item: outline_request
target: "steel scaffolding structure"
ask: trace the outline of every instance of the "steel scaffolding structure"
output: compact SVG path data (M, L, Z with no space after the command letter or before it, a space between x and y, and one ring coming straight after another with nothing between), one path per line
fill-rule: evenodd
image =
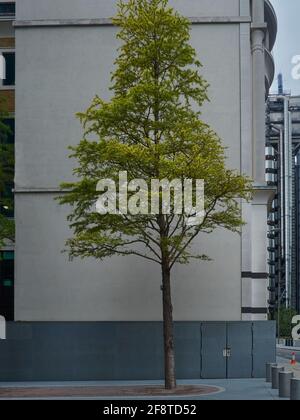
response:
M269 230L269 246L268 250L269 254L270 298L269 303L270 313L274 312L278 306L284 305L288 308L300 309L299 287L300 283L300 203L300 96L293 96L283 91L282 79L279 75L279 90L277 95L270 95L267 104L266 151L266 175L268 184L277 187L277 193L271 207L268 220Z

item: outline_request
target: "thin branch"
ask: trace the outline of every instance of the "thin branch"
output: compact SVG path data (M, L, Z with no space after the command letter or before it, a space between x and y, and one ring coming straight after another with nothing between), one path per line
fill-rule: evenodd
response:
M200 232L202 228L207 220L209 216L214 209L218 201L221 197L218 196L213 202L213 204L209 211L208 210L202 222L195 231L195 232L189 239L180 251L176 254L175 253L173 258L173 256L171 256L171 260L173 260L171 263L170 267L172 268L176 262L196 237Z

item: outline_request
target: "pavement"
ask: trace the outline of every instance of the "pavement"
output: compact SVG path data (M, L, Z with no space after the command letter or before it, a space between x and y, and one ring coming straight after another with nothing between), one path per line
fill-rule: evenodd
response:
M180 381L179 385L205 385L219 388L217 393L205 396L186 396L150 397L110 397L109 400L160 400L165 401L166 399L170 401L175 400L226 400L239 401L250 400L254 401L261 400L279 400L277 391L272 390L270 384L268 384L262 379L250 379L234 380L229 380ZM68 387L85 389L87 387L133 386L139 385L144 386L158 384L158 382L147 381L139 382L123 382L75 382L47 383L0 383L0 396L1 394L1 389L18 388L25 388L25 390L31 388L51 388L64 389ZM85 395L81 397L68 395L68 397L61 397L49 398L44 396L40 399L47 400L57 400L61 399L68 400L107 400L109 398L95 396L91 397ZM12 396L8 399L19 400L25 399L36 400L41 398L20 398ZM8 398L1 398L6 400Z
M97 392L90 393L94 396L87 395L87 388L112 387L124 387L163 385L163 382L151 381L120 381L116 382L112 381L90 382L48 382L4 383L0 383L0 400L5 400L9 398L1 398L1 390L9 390L13 391L14 388L20 391L14 396L12 391L9 399L18 400L22 399L39 400L37 399L57 400L61 399L66 400L121 400L125 401L132 400L159 400L163 401L168 400L207 400L256 401L261 400L265 401L276 400L280 400L278 396L278 391L271 389L271 385L266 383L264 379L234 379L224 380L199 380L179 381L179 385L191 386L196 385L204 385L218 388L216 393L204 396L165 396L157 397L153 396L143 397L122 396L106 397L97 396ZM277 362L288 369L292 369L289 363L291 353L291 349L285 348L278 348L278 357ZM75 396L70 395L62 397L45 397L47 388L57 390L59 395L59 390L66 390L66 388L76 388ZM28 393L30 396L30 389L37 388L44 390L40 393L44 397L36 398L38 397L22 398L18 397L22 388L25 390L24 394ZM300 366L298 365L293 369L296 376L300 378ZM81 388L82 390L82 396L78 396ZM300 353L296 357L300 357Z

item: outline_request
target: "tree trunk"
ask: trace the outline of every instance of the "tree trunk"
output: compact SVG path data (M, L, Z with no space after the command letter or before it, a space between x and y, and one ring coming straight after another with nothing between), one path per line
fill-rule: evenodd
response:
M162 267L163 289L163 317L164 339L164 349L165 371L165 385L166 389L175 389L176 387L175 357L174 340L173 312L171 292L170 270L167 264L163 264Z

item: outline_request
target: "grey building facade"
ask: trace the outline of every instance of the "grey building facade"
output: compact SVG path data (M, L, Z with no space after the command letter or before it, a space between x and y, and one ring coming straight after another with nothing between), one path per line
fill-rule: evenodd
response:
M162 320L161 305L160 274L155 266L133 259L114 258L103 262L90 260L70 262L61 251L70 233L66 219L67 211L54 201L61 182L70 180L74 163L68 157L68 146L80 142L82 130L74 114L87 108L96 93L108 99L110 76L118 45L115 37L117 29L111 25L110 17L115 13L117 1L110 0L17 0L15 28L16 36L16 182L15 190L16 210L15 321L97 321L108 322L131 321L147 322ZM228 147L228 165L254 178L255 192L253 202L241 205L246 224L240 236L220 230L209 236L201 237L196 246L214 259L212 263L197 263L175 269L173 286L174 316L176 321L258 321L267 319L268 303L267 234L267 209L274 190L265 180L265 99L274 76L274 63L271 53L276 38L277 24L275 12L270 2L262 0L170 0L170 4L192 21L191 42L196 49L203 64L203 73L210 84L210 101L203 110L203 119L213 127Z
M14 301L9 305L16 321L7 323L7 340L0 340L0 381L115 380L161 379L163 375L163 358L160 274L155 267L135 259L114 258L104 262L91 260L70 262L61 251L70 233L66 219L67 209L59 207L54 199L59 194L61 182L70 180L74 162L68 159L68 146L80 142L82 130L74 114L87 108L95 94L109 99L109 83L118 44L115 37L117 29L112 26L110 18L116 11L116 0L16 0L16 16L4 16L0 23L0 42L12 44L16 32L16 85L7 89L11 105L16 91L16 162L15 193L16 245L0 250L11 258L15 250L15 268ZM213 263L194 263L188 267L176 268L173 283L177 377L181 379L264 377L265 363L275 361L275 322L266 322L268 309L267 231L268 209L274 193L274 186L265 181L265 102L274 74L274 64L271 52L276 39L277 21L271 2L262 0L170 0L170 4L192 20L191 41L204 65L203 72L210 84L210 101L203 110L203 119L215 129L228 148L228 165L254 178L254 201L240 204L246 224L239 236L220 230L209 236L200 237L196 247L213 258ZM14 8L14 2L1 1L4 13ZM8 302L0 287L0 302Z

